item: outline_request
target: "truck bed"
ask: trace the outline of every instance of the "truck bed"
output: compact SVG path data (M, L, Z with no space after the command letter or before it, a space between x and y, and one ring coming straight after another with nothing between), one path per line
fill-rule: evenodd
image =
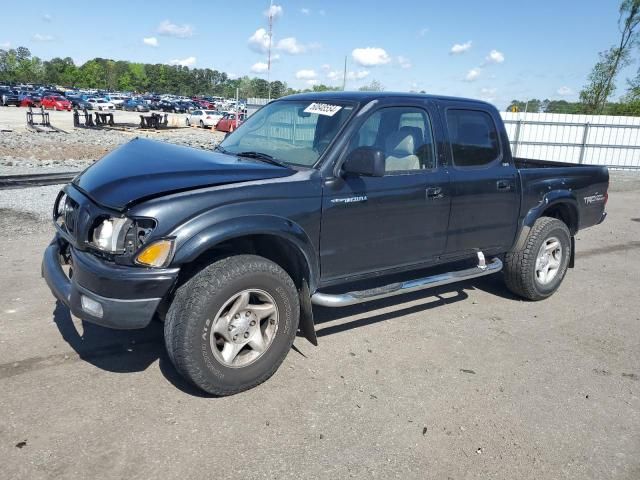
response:
M521 222L532 210L544 209L555 200L558 192L564 192L563 196L568 195L575 208L578 221L576 231L600 223L604 217L604 211L607 199L609 176L607 168L602 166L588 165L521 158L514 158L514 163L518 170L522 189Z

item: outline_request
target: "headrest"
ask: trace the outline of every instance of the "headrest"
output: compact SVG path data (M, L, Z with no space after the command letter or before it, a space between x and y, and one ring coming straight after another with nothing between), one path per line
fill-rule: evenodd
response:
M386 154L388 155L392 154L396 156L400 156L413 155L419 143L418 133L413 130L420 132L420 129L415 127L402 127L402 128L388 136L385 143Z

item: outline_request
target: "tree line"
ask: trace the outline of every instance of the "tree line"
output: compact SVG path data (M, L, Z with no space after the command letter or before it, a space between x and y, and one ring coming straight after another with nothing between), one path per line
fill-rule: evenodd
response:
M94 58L79 66L69 57L44 60L32 55L28 48L22 47L6 50L0 49L0 84L32 83L77 88L133 92L148 92L189 96L200 95L210 95L231 98L235 97L237 88L241 98L267 98L271 87L271 98L277 98L300 91L288 88L286 82L276 80L269 83L264 78L243 76L239 78L230 78L227 73L207 68L189 68L185 66L161 64L150 64L100 58ZM320 91L334 89L325 85L316 85L308 91Z

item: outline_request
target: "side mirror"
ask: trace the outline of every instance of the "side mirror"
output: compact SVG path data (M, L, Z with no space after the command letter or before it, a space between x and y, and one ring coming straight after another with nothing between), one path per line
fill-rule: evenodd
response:
M385 173L385 155L381 150L371 147L358 147L349 154L343 166L344 172L350 174L377 177L382 177Z

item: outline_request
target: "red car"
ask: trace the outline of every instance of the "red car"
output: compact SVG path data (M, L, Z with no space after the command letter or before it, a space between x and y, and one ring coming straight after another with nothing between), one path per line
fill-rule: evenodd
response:
M64 110L71 111L72 109L72 105L70 101L63 97L59 96L45 96L41 103L44 109Z
M215 109L215 104L206 100L202 99L198 99L196 100L192 100L197 104L203 109L208 110Z
M232 132L241 125L245 118L244 112L237 115L237 113L227 112L219 121L216 126L216 130L224 132Z

